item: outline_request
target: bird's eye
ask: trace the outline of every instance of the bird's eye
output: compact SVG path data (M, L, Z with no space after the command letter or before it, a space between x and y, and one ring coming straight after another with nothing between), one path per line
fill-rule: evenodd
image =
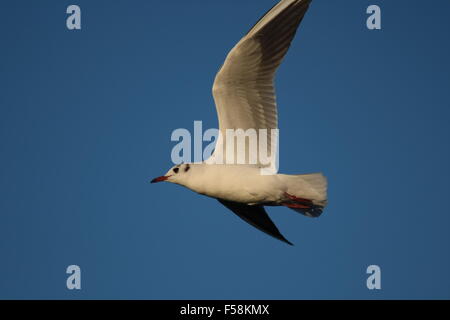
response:
M175 168L172 170L176 173L178 173L179 169L180 168Z

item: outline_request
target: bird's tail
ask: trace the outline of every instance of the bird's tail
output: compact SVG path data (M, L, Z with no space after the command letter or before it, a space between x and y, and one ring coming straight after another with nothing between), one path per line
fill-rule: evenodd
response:
M285 198L280 204L310 217L319 217L327 203L327 178L320 173L313 173L315 174L293 175L279 175L282 180L285 184L286 190L284 194Z

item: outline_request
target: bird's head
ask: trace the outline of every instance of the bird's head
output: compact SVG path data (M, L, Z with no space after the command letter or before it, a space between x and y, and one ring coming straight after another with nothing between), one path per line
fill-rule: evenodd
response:
M182 184L182 186L187 179L190 174L191 166L192 168L191 164L187 163L188 164L181 164L173 166L165 175L155 178L150 182L153 183L165 181L180 184Z

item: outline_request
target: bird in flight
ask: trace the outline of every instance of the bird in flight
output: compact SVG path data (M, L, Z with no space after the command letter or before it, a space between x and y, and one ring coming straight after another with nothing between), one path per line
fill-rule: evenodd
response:
M274 80L275 72L282 61L309 6L311 0L281 0L263 16L235 46L229 53L215 78L213 86L213 93L219 121L219 135L214 152L209 159L202 162L178 164L173 167L164 175L153 179L152 183L165 181L175 183L188 188L197 193L214 198L249 224L275 238L292 245L280 232L265 210L265 206L284 206L309 217L319 217L327 203L327 179L320 173L293 175L277 174L277 134L278 127ZM256 149L252 147L250 136L245 137L240 149L235 140L236 136L228 136L229 132L244 132L256 133ZM264 147L268 156L261 156Z

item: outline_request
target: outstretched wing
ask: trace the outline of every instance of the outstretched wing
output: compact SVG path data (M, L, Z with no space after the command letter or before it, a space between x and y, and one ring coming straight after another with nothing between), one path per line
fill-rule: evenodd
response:
M223 65L216 76L213 87L213 94L218 115L220 134L212 159L224 163L236 163L238 154L245 152L245 158L246 164L271 165L261 161L259 152L255 155L257 159L256 163L249 163L249 138L247 138L246 147L243 151L237 149L237 143L234 143L233 159L226 158L231 154L226 155L226 129L254 129L258 136L258 145L260 139L266 139L268 149L264 155L275 160L277 148L277 142L272 135L271 129L277 129L277 110L274 83L274 76L286 53L311 0L282 0L264 15L246 35L235 46L229 53ZM266 132L258 130L266 128Z
M292 245L294 245L290 242L281 234L276 226L267 214L263 206L259 205L248 205L236 202L229 201L221 199L217 200L237 215L242 219L256 228L275 238Z

